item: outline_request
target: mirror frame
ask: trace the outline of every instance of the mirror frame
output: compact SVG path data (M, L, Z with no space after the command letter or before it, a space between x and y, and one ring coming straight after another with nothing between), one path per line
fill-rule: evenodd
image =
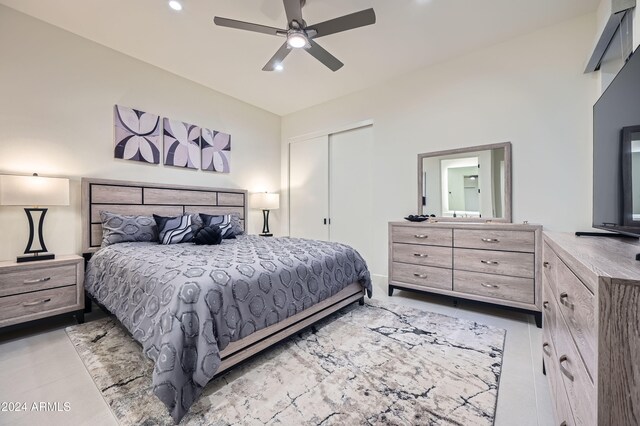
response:
M504 148L505 154L505 181L504 185L505 191L504 197L505 203L505 208L504 217L500 218L459 218L436 216L433 220L445 222L497 222L512 223L512 163L511 142L490 144L426 153L418 154L418 214L422 214L422 199L424 190L422 181L423 171L423 159L425 158L464 153Z
M622 181L623 197L622 204L623 226L632 227L636 227L640 226L640 221L633 220L633 184L632 149L633 135L640 133L640 126L631 126L622 128L622 168Z

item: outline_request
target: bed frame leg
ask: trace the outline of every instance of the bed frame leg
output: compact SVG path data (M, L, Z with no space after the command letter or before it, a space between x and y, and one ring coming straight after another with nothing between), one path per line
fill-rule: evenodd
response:
M365 304L364 296L362 297L358 300L359 305L362 306Z

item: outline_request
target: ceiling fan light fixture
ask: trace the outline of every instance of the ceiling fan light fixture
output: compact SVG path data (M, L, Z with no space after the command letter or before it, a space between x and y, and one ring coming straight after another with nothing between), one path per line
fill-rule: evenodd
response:
M287 37L287 43L289 47L294 48L301 48L305 47L308 43L307 37L300 31L301 32L291 32Z

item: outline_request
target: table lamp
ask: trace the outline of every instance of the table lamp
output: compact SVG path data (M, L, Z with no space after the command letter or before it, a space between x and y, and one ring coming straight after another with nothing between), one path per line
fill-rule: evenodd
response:
M274 235L270 232L268 223L269 215L270 210L274 210L279 208L279 194L273 193L264 192L262 193L255 193L251 195L251 204L252 208L257 209L261 209L263 212L263 229L261 234L258 235L265 237L270 237Z
M30 206L24 208L29 224L29 240L23 256L17 256L17 263L32 261L55 259L54 253L49 253L44 243L43 230L44 219L48 209L39 206L69 206L69 180L64 178L53 178L41 177L36 174L31 176L0 175L0 205L7 206ZM33 249L34 238L37 232L39 248ZM34 213L40 213L35 227Z

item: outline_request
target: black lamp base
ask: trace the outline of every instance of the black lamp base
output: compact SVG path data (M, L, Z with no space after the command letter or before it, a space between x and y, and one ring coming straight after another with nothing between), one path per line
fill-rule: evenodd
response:
M39 254L30 255L18 256L16 261L18 263L31 262L36 261L51 260L55 259L55 254L51 253L37 253Z
M260 233L259 236L264 237L271 237L274 235L271 233Z

